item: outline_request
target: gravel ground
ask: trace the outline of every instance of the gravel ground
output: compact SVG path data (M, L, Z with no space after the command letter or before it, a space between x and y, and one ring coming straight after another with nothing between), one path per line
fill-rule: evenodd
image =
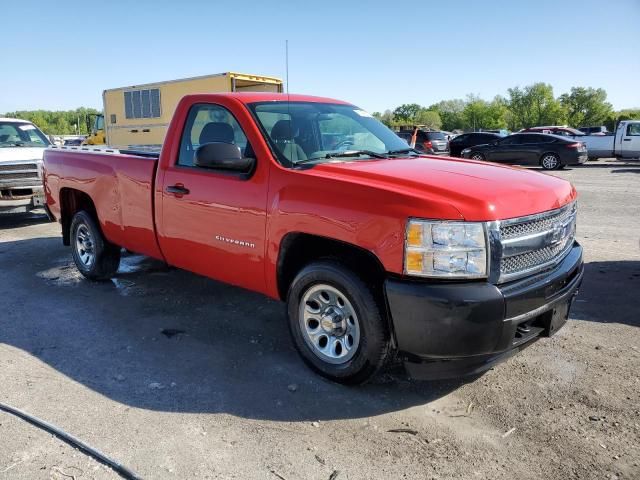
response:
M585 248L586 278L568 323L555 337L544 339L480 377L464 382L409 382L401 370L387 372L368 385L353 389L333 384L309 373L293 349L286 330L283 305L252 293L217 283L138 256L127 256L114 282L92 284L80 278L59 238L59 226L37 216L0 217L0 400L51 422L118 460L144 478L295 479L578 479L639 479L640 475L640 311L637 300L640 292L640 163L601 161L553 174L574 182L580 192L578 237ZM10 415L0 412L0 478L43 479L118 478L114 472L54 437Z

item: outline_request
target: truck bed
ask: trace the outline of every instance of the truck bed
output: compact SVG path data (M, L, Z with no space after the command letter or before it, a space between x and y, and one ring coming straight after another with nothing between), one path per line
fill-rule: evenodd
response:
M162 258L156 239L154 224L154 181L159 156L159 152L145 151L121 150L83 146L79 147L55 147L46 150L44 155L47 174L47 186L46 195L51 213L59 219L61 215L61 205L54 202L59 198L61 203L70 197L71 189L87 194L93 201L100 221L100 226L106 238L113 243L133 251L157 258Z

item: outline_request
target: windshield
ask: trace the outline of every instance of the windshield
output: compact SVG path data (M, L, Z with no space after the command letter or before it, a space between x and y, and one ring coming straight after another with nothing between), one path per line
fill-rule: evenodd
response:
M426 134L428 139L431 140L447 140L446 136L441 132L427 132Z
M0 148L7 147L46 147L51 144L45 135L31 123L0 121Z
M281 163L289 165L300 163L328 161L352 161L361 158L382 158L399 153L410 153L411 149L406 142L369 114L352 105L305 102L266 102L249 104L250 108Z

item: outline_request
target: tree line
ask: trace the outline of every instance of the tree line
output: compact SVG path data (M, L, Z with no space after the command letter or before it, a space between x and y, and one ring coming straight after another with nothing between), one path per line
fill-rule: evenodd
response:
M599 88L572 87L570 91L555 98L552 86L545 83L539 82L528 86L509 88L507 97L498 95L489 102L475 95L469 95L464 99L444 100L427 107L416 104L403 104L394 109L383 112L373 112L374 116L390 127L399 127L403 125L424 125L434 129L471 131L504 129L514 131L529 127L547 125L567 125L575 127L606 125L609 130L614 130L618 121L630 119L640 119L640 109L629 109L614 111L612 106L607 100L606 90Z
M40 128L46 135L86 135L90 133L93 126L95 116L101 112L95 109L81 107L74 110L62 111L35 110L33 111L17 111L4 114L5 117L18 118L30 121Z
M401 105L394 109L383 112L373 112L374 116L391 128L403 125L424 125L434 129L470 131L504 129L515 131L533 126L548 125L569 125L575 127L605 125L610 130L614 130L616 123L621 120L640 119L640 109L629 109L614 111L607 99L606 90L599 88L572 87L569 93L555 97L551 85L540 82L528 86L509 88L507 96L498 95L489 102L475 95L469 95L464 99L444 100L427 107L414 103ZM95 109L82 107L74 110L62 111L53 111L41 110L8 112L4 116L25 119L34 123L47 134L59 135L70 134L86 135L91 132L95 116L101 112Z

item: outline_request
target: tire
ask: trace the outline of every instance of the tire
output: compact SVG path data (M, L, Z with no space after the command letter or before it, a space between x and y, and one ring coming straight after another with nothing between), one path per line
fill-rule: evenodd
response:
M559 168L561 164L558 155L554 153L546 153L541 156L540 163L543 169L548 170L555 170Z
M478 161L483 161L485 160L485 156L481 153L477 152L473 153L472 153L469 158Z
M302 269L294 279L289 289L287 299L288 324L293 341L299 353L307 365L317 373L333 381L344 384L361 384L373 377L386 363L390 356L391 344L388 323L370 288L354 273L334 261L327 260L313 263Z
M104 237L100 229L90 214L85 211L79 211L74 216L71 223L71 240L72 256L77 268L83 276L91 280L107 280L114 276L118 269L120 261L120 247L110 244Z

